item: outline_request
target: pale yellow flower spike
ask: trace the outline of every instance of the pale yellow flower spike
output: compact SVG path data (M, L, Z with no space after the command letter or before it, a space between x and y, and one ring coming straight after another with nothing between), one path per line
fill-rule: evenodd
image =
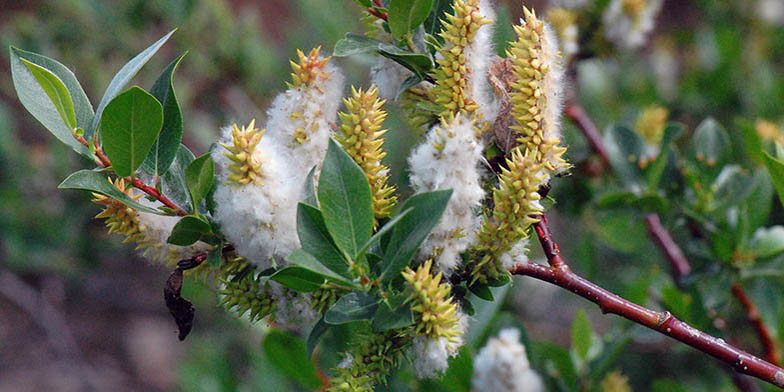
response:
M382 147L385 140L383 136L388 130L381 130L382 124L388 113L381 109L385 101L378 98L378 89L374 86L367 91L352 89L352 97L343 100L348 112L342 112L338 114L342 124L340 128L341 132L337 137L344 149L362 169L368 179L373 196L373 205L376 218L380 218L389 216L397 198L393 195L395 188L387 184L389 169L380 162L386 155Z
M451 341L459 339L461 332L457 310L457 305L452 301L450 285L442 281L442 273L432 275L431 270L433 260L429 259L415 270L408 267L401 273L410 286L411 294L412 309L422 320L416 324L416 334L433 338L444 337Z
M657 145L661 142L666 124L670 112L666 108L659 106L649 106L639 116L636 123L636 129L644 138L649 144Z
M164 245L159 241L144 234L147 228L144 224L140 223L138 211L113 198L95 193L93 193L94 198L92 201L97 204L104 206L104 210L95 217L98 218L105 218L105 224L109 229L109 234L118 234L124 236L123 243L132 242L137 242L136 250L142 251L145 256L159 252ZM137 202L143 194L135 194L132 187L128 186L122 178L113 181L109 178L108 180L110 184ZM179 259L178 255L174 252L169 252L163 263L169 265L176 263Z
M94 198L91 202L104 206L104 210L97 215L96 218L106 218L105 224L109 229L109 234L117 234L125 236L124 243L141 240L143 237L144 226L139 223L138 212L134 209L110 197L101 194L93 193ZM126 185L124 179L120 178L114 181L110 178L108 180L110 184L137 202L141 197L141 194L134 195L132 187Z
M456 114L461 112L474 113L479 109L478 104L468 97L469 79L472 71L466 63L465 51L473 41L478 29L492 21L482 16L479 9L479 0L455 0L452 14L446 14L446 20L443 21L443 31L439 34L445 41L439 52L443 57L437 60L438 66L433 75L436 82L433 92L435 103L443 108L443 114L449 113Z
M232 125L232 144L221 144L228 152L225 154L233 163L229 165L230 174L228 176L229 181L233 182L240 185L254 184L259 186L263 184L263 177L261 163L254 157L254 153L257 146L265 132L255 127L255 118L246 127L240 128L235 124Z
M524 152L519 149L514 149L511 154L511 158L507 159L508 168L503 168L499 178L499 185L493 192L494 206L492 220L486 218L478 235L479 241L477 248L480 254L478 260L472 268L472 283L478 281L484 282L488 278L494 278L505 271L500 264L500 256L511 250L514 245L528 236L527 231L530 226L538 221L537 216L543 213L543 207L540 202L541 197L538 191L545 180L544 176L543 163L536 162L531 155L530 150Z
M299 60L299 64L293 61L289 61L293 71L291 75L293 81L288 87L298 87L302 85L309 87L318 87L315 83L320 80L323 80L329 77L330 73L322 71L322 68L327 64L331 57L321 59L317 58L322 47L318 47L311 50L307 57L302 50L298 49L297 54Z
M630 16L633 20L638 21L644 9L646 8L647 4L647 0L622 0L622 7L625 13Z
M559 80L549 73L557 71L552 68L558 66L559 58L553 42L544 42L547 38L544 22L538 19L533 11L524 7L525 23L514 28L518 38L507 52L513 64L513 70L517 78L512 84L511 99L513 116L517 123L511 128L518 133L518 141L527 149L532 150L535 158L544 164L547 171L557 171L568 167L568 163L562 157L567 148L560 146L559 129L559 102L551 102L556 99Z

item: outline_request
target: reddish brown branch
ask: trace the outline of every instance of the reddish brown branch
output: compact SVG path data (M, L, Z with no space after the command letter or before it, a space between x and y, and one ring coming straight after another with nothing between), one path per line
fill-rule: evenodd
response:
M781 363L780 355L776 341L770 331L761 318L758 309L751 299L747 295L741 286L737 284L733 284L732 288L732 292L742 305L746 311L746 317L755 329L763 346L765 356L768 361L777 365Z
M557 246L550 233L546 219L542 219L537 225L537 234L551 266L529 262L518 264L509 271L513 274L529 276L561 287L581 296L598 305L602 312L615 314L673 338L729 364L735 371L755 377L784 389L784 369L728 344L723 340L702 332L673 316L667 311L659 312L640 306L602 288L572 272L568 265L561 258Z
M174 211L174 213L180 216L184 216L188 214L155 188L145 184L139 179L135 177L130 177L125 179L129 181L136 187L159 201L167 207ZM97 163L103 167L110 167L111 163L109 159L102 150L101 146L98 145L97 140L94 140L94 147L97 158ZM83 136L74 134L75 139L85 146L90 148L89 143L85 140Z
M367 8L368 13L376 17L386 21L388 20L388 16L387 15L376 10L372 8Z
M578 127L585 137L591 148L600 158L604 166L609 168L610 164L607 151L603 143L602 138L595 124L579 104L572 102L567 105L565 112L566 116Z
M658 246L664 253L671 267L671 272L677 283L683 277L688 275L691 271L690 263L680 248L675 242L669 233L662 225L658 214L653 213L646 216L645 221L650 235Z

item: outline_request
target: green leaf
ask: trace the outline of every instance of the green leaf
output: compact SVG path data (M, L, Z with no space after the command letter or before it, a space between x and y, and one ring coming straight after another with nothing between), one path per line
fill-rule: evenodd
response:
M388 303L382 301L379 305L372 321L372 329L376 332L381 332L389 330L402 328L414 324L414 317L409 303L406 303L407 295L399 295L390 299Z
M379 278L383 281L394 278L410 261L423 241L438 222L446 207L452 193L451 189L417 194L407 199L401 208L401 212L412 209L393 230L381 263L378 264L381 269L378 274Z
M88 157L92 156L88 149L74 138L72 134L73 127L87 129L94 116L92 106L87 97L73 73L60 63L44 56L11 47L10 51L11 69L13 84L20 101L27 111L58 139L79 153ZM27 65L23 61L33 64L46 70L55 76L65 87L71 100L76 126L72 127L67 125L54 103Z
M486 301L492 301L494 300L492 292L488 286L477 283L471 286L469 286L469 290L475 295L480 298Z
M711 187L714 198L710 204L708 209L719 211L738 204L742 202L748 197L754 189L755 180L753 175L737 165L725 165Z
M775 158L766 152L765 151L764 155L765 165L770 175L771 181L779 196L780 201L784 204L784 161L780 159Z
M378 300L374 297L368 294L361 292L351 292L340 298L326 313L324 318L327 323L334 325L342 324L355 321L366 320L372 319L378 306Z
M643 155L645 150L645 143L639 134L624 126L617 125L608 127L604 135L604 141L607 148L608 157L615 172L624 184L631 189L639 189L642 183L642 179L640 174L639 161Z
M306 178L302 193L301 200L304 203L316 208L318 208L318 200L316 195L315 186L315 180L314 182L316 167L315 165L309 172Z
M756 257L765 258L772 257L784 252L784 226L777 225L769 228L762 228L756 231L750 246L750 250L754 252L758 256Z
M576 353L581 360L585 360L587 357L592 344L592 330L591 325L583 309L580 309L577 313L571 328L571 344Z
M264 339L263 348L265 354L265 358L290 379L294 380L309 390L315 390L323 385L319 378L314 363L310 360L304 343L300 338L290 333L276 330L271 330Z
M104 149L112 164L112 168L121 177L131 176L140 165L148 154L159 134L163 121L162 106L157 99L139 87L135 86L117 96L107 105L101 123L101 133Z
M101 121L102 116L105 109L108 105L124 88L137 73L171 36L177 29L170 32L140 53L123 66L113 78L106 90L100 102L96 111L95 116L89 128L85 128L88 132L92 132L96 131Z
M329 145L320 175L318 189L318 198L325 224L332 238L340 250L354 261L361 247L371 236L374 220L372 204L372 196L369 184L362 169L355 163L351 157L342 150L334 140L330 139Z
M410 70L421 79L426 79L428 73L434 66L432 58L428 55L409 51L388 43L380 41L357 34L351 33L347 33L345 37L336 43L333 53L335 57L342 57L375 51L382 55L395 61Z
M671 146L675 139L682 135L685 129L684 125L673 123L668 123L664 131L664 135L660 144L660 153L654 162L650 166L646 173L646 176L649 190L653 192L658 187L667 164L668 159L671 152Z
M452 6L452 0L435 0L430 14L424 23L424 27L426 34L435 35L441 30L441 23L447 13L451 12Z
M385 223L383 227L374 234L362 247L359 251L357 259L361 259L363 255L364 256L368 249L375 244L381 241L382 238L393 229L394 229L399 222L409 213L414 209L408 208L408 209L400 211L395 217Z
M286 259L290 264L304 268L312 272L320 275L324 278L331 280L338 283L352 287L356 287L356 285L344 276L341 275L323 265L316 257L302 249L295 249Z
M763 141L757 132L754 124L748 121L742 120L737 120L736 122L737 127L740 128L744 144L745 150L749 157L757 163L764 164L764 159L763 155L764 149Z
M269 279L273 280L293 290L304 292L310 292L320 289L325 280L324 276L308 269L298 266L292 266L281 269L270 276Z
M312 356L312 354L319 342L321 338L329 329L330 325L325 322L323 317L321 317L316 324L309 333L306 345L308 359Z
M731 145L728 134L722 126L713 118L709 117L699 124L695 131L692 141L696 160L709 167L720 167L729 158Z
M166 195L177 205L188 210L192 210L187 206L191 205L191 198L186 179L185 173L187 168L195 158L192 152L184 145L180 145L174 161L167 172L162 176L162 188Z
M85 190L101 194L112 198L119 201L128 206L143 212L145 212L163 215L161 211L142 205L134 200L111 184L109 182L106 176L99 172L86 169L74 173L67 177L58 187L58 189L74 189Z
M74 105L69 93L65 85L56 75L44 68L28 61L24 59L20 59L27 68L28 68L51 101L54 105L62 120L66 126L73 130L77 127L74 109Z
M192 200L194 211L198 205L209 192L213 184L214 178L214 163L209 153L206 153L192 162L186 169L185 176L187 184Z
M211 233L211 228L209 223L196 216L185 216L177 222L167 240L168 243L181 246L188 246L198 241L204 235Z
M426 20L433 5L433 0L391 0L388 9L388 22L391 33L394 38L398 39L412 31Z
M297 231L301 246L308 253L312 255L316 255L319 262L329 269L341 275L348 276L348 263L339 250L330 236L321 213L318 209L303 203L299 203L297 211Z
M174 74L179 64L187 53L185 53L171 63L160 76L151 89L151 94L163 105L163 123L161 131L149 154L144 161L143 167L146 172L156 178L166 173L176 156L182 139L183 129L183 121L182 116L173 85Z

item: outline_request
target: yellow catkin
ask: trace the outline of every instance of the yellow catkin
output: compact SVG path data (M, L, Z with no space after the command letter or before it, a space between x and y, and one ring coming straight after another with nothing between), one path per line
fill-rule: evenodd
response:
M236 123L232 125L232 144L221 144L228 152L225 154L233 163L229 165L229 171L228 180L236 184L243 185L252 184L261 186L263 183L263 179L261 163L254 157L254 153L258 144L266 131L255 128L255 118L247 127L239 128Z
M134 209L113 198L99 194L93 193L94 203L104 206L104 210L95 217L104 218L110 234L118 234L124 236L124 243L133 242L137 244L136 249L146 256L159 255L165 245L158 238L151 238L145 234L147 227L139 219L139 213ZM126 183L121 177L113 181L109 178L109 183L132 199L138 201L142 195L133 193L133 188ZM167 265L176 264L180 259L178 252L166 252L162 262Z
M314 88L323 93L322 82L331 76L331 72L327 72L323 70L331 57L319 59L320 47L311 50L311 52L306 56L303 51L298 49L297 54L299 62L289 61L293 71L291 74L292 83L287 83L289 88ZM304 144L308 140L308 136L311 130L303 128L298 128L293 135L294 141L300 144ZM302 113L293 113L292 118L293 120Z
M394 194L395 188L387 184L389 170L381 161L387 154L382 148L384 140L383 135L388 131L380 129L387 114L382 108L385 101L378 98L378 89L374 86L367 91L352 89L352 97L343 100L347 111L339 113L339 117L342 123L337 139L342 145L344 150L350 155L363 171L368 179L373 197L374 214L376 218L388 217L396 201Z
M661 142L669 115L669 111L665 108L660 106L651 106L644 109L640 114L636 122L636 130L642 135L646 142L653 145L657 145Z
M435 103L443 109L442 114L449 113L456 114L462 112L475 113L479 108L476 102L468 96L469 92L469 78L477 75L471 75L472 71L466 61L466 50L473 42L477 32L482 26L491 23L489 19L482 17L479 8L479 0L455 0L453 7L453 14L447 14L443 24L443 30L439 35L445 40L439 51L442 57L437 60L438 66L432 75L436 83L433 92Z
M459 323L459 317L457 313L457 306L452 300L450 287L446 282L442 282L442 272L433 275L431 269L433 260L429 259L415 270L408 267L401 273L410 286L411 292L410 300L412 304L411 308L419 318L415 328L417 335L433 338L445 337L451 341L459 338L462 333Z
M499 259L501 255L511 250L514 245L528 236L527 232L530 226L538 221L538 217L543 211L540 201L539 189L544 182L543 164L535 161L528 150L524 153L521 149L514 149L511 154L511 158L507 159L508 168L504 168L499 178L499 185L493 192L494 206L492 219L485 219L478 235L479 243L476 248L475 261L471 269L472 283L478 281L484 283L489 278L495 278L504 273Z
M630 17L633 21L639 21L640 17L645 9L647 5L647 0L621 0L624 13Z
M628 377L624 375L618 371L613 371L608 373L600 383L600 392L632 392Z
M525 20L523 24L514 27L517 39L506 53L512 62L516 80L511 84L512 90L510 94L513 117L517 123L511 127L517 134L519 143L525 148L532 151L534 158L543 163L548 171L556 171L567 168L568 164L562 157L567 148L560 146L558 123L558 102L549 102L555 97L554 90L561 86L553 85L558 82L548 74L555 71L552 66L557 66L559 61L557 51L552 47L553 43L543 42L547 39L544 22L538 19L533 11L524 8Z

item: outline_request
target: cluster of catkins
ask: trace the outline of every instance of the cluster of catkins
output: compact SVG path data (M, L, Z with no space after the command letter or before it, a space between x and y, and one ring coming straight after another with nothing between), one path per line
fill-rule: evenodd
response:
M395 188L387 184L388 168L383 163L385 100L398 100L412 124L424 133L422 143L414 148L408 159L411 186L416 193L449 189L453 192L442 218L420 248L414 264L402 272L416 319L414 327L366 336L338 367L332 390L369 390L408 354L419 377L431 377L447 369L449 358L458 355L469 320L452 296L449 278L456 275L472 284L492 284L508 280L508 268L524 261L529 229L543 211L539 190L556 174L569 168L561 145L560 118L563 96L563 51L568 58L578 52L574 11L586 1L564 1L548 13L564 43L560 50L555 31L527 8L503 61L493 55L492 39L494 12L489 0L455 0L451 11L444 16L435 67L429 79L399 92L410 71L384 57L370 71L375 86L365 90L352 88L351 96L343 100L345 111L338 113L344 90L344 76L317 48L307 54L298 51L298 62L292 62L292 83L271 103L263 129L257 128L255 122L223 128L219 143L210 151L218 172L212 217L231 246L218 273L223 304L254 321L265 318L278 327L306 331L343 292L331 288L303 294L259 278L258 271L286 266L286 257L300 246L297 233L297 208L310 172L317 179L331 137L336 139L364 172L370 185L377 223L389 216L396 202ZM108 197L96 195L96 202L107 207L99 216L105 218L110 229L138 243L152 259L170 263L212 250L204 243L181 248L165 242L178 218L138 212ZM660 6L661 0L612 0L605 17L614 19L605 36L625 47L634 47L650 29L649 22ZM508 371L517 377L529 377L519 372L521 352L505 353L500 348L518 339L513 332L506 332L477 358L477 378L491 380ZM502 152L506 157L495 174L485 160L486 148L494 142L496 122L512 133ZM492 61L505 63L504 86L490 83ZM113 185L135 200L141 199L121 179ZM378 39L391 41L391 37L378 27L370 32Z

